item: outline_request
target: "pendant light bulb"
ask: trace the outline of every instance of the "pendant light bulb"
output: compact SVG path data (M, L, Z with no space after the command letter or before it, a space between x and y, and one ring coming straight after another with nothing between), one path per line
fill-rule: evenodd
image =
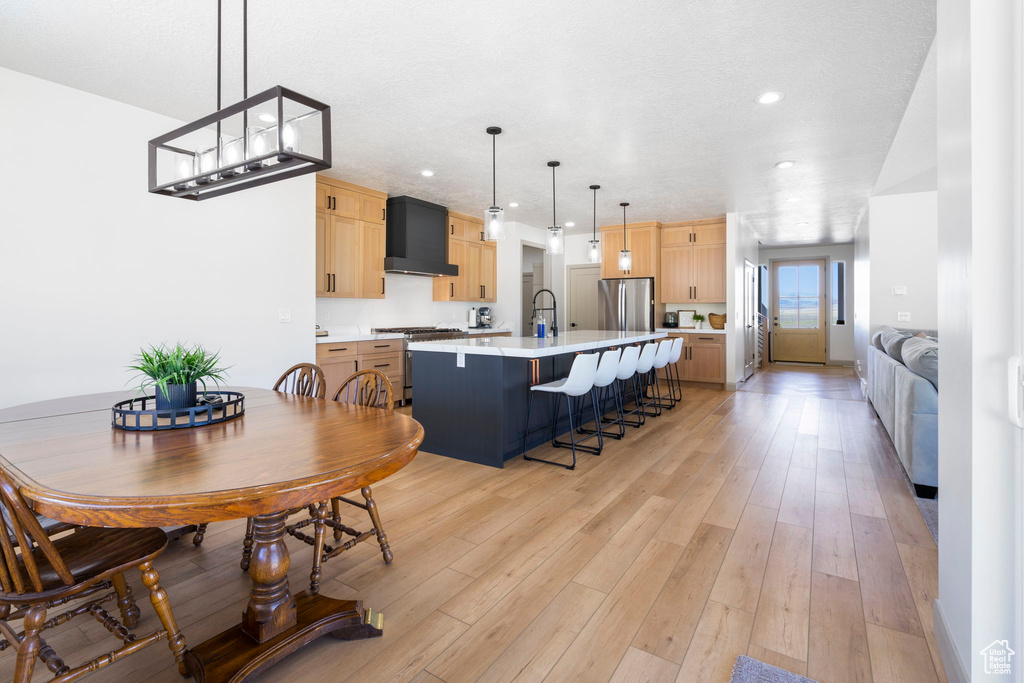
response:
M553 218L552 224L548 229L547 249L546 253L550 255L559 255L564 253L564 238L563 229L557 224L556 201L555 170L561 163L557 161L550 161L546 164L552 169L552 196Z
M504 215L503 209L497 205L496 196L496 136L503 131L500 127L492 126L485 130L492 138L492 205L485 211L484 222L484 239L489 241L505 240Z
M632 266L632 255L628 248L626 226L626 207L630 205L627 201L619 204L623 207L623 248L619 253L618 265L620 271L627 272L631 270Z
M286 123L282 131L282 139L284 147L286 151L295 151L298 145L298 131L294 124L290 123Z
M601 187L598 185L591 185L590 188L593 192L594 196L594 213L592 239L588 241L587 254L587 262L593 264L600 264L602 259L600 242L596 236L596 191Z

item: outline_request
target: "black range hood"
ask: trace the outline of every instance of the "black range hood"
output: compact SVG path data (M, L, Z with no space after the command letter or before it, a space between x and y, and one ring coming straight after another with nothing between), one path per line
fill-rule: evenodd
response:
M442 206L406 196L387 198L386 241L386 253L384 268L386 272L428 276L458 276L459 266L447 263L447 208Z

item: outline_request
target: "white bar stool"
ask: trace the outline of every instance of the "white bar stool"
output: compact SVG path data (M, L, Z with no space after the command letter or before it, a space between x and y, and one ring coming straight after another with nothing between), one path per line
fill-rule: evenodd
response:
M636 428L646 423L646 416L657 416L661 412L648 412L649 404L646 399L647 385L656 354L658 345L652 342L643 346L637 362L636 372L633 377L634 410L624 413L627 415L637 414L637 423L627 423Z
M658 348L650 371L649 386L653 385L653 393L657 395L655 399L652 395L652 404L656 410L655 415L660 415L663 409L672 409L677 402L671 392L671 386L669 386L670 393L668 397L662 397L658 377L658 371L664 369L668 373L667 367L671 358L674 339L666 338L658 342Z
M607 350L602 354L594 380L594 387L592 391L592 400L599 406L600 420L595 424L596 430L587 429L583 428L584 421L582 417L583 409L583 400L579 401L578 433L594 435L599 428L604 436L619 439L623 438L625 431L621 416L622 411L616 380L622 354L622 349L617 348ZM616 417L611 420L604 420L604 406L610 396L613 401ZM603 431L604 427L609 425L618 425L618 430L614 432Z
M672 340L672 347L668 363L666 367L666 377L669 386L671 399L675 402L681 402L683 396L682 387L677 364L681 358L684 344L682 337L677 337Z
M638 363L641 350L640 346L632 345L623 348L616 376L620 410L620 418L623 428L627 425L639 428L644 422L643 416L637 409L626 413L625 408L626 382L631 382L635 398L638 394L636 381ZM637 414L637 419L635 423L626 421L626 415Z
M528 461L537 461L565 467L571 470L575 468L577 450L599 454L603 444L603 435L598 431L598 444L597 448L578 445L575 438L575 426L573 422L573 413L572 398L581 401L594 388L594 379L598 368L599 354L576 354L567 378L530 386L527 416L524 433L522 450L524 459ZM567 447L572 449L572 465L537 458L527 457L526 452L528 437L531 432L529 425L535 391L557 396L553 402L553 414L551 428L551 443L553 447ZM570 442L563 442L556 439L557 427L560 421L557 395L565 396L569 423ZM596 422L600 420L595 402L593 407Z

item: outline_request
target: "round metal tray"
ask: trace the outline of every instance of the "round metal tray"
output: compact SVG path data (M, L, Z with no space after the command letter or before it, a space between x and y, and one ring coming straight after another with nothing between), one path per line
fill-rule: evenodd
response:
M207 391L201 392L199 400L202 405L179 409L165 409L157 410L155 396L147 396L130 399L116 403L112 408L112 428L130 431L155 431L195 427L215 424L236 418L244 413L244 394L233 391Z

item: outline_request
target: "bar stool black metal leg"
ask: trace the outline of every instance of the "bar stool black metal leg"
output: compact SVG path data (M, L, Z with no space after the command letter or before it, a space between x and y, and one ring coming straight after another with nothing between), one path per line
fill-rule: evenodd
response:
M598 444L597 456L603 451L603 431L602 418L598 411L597 390L596 388L592 390L592 401Z

